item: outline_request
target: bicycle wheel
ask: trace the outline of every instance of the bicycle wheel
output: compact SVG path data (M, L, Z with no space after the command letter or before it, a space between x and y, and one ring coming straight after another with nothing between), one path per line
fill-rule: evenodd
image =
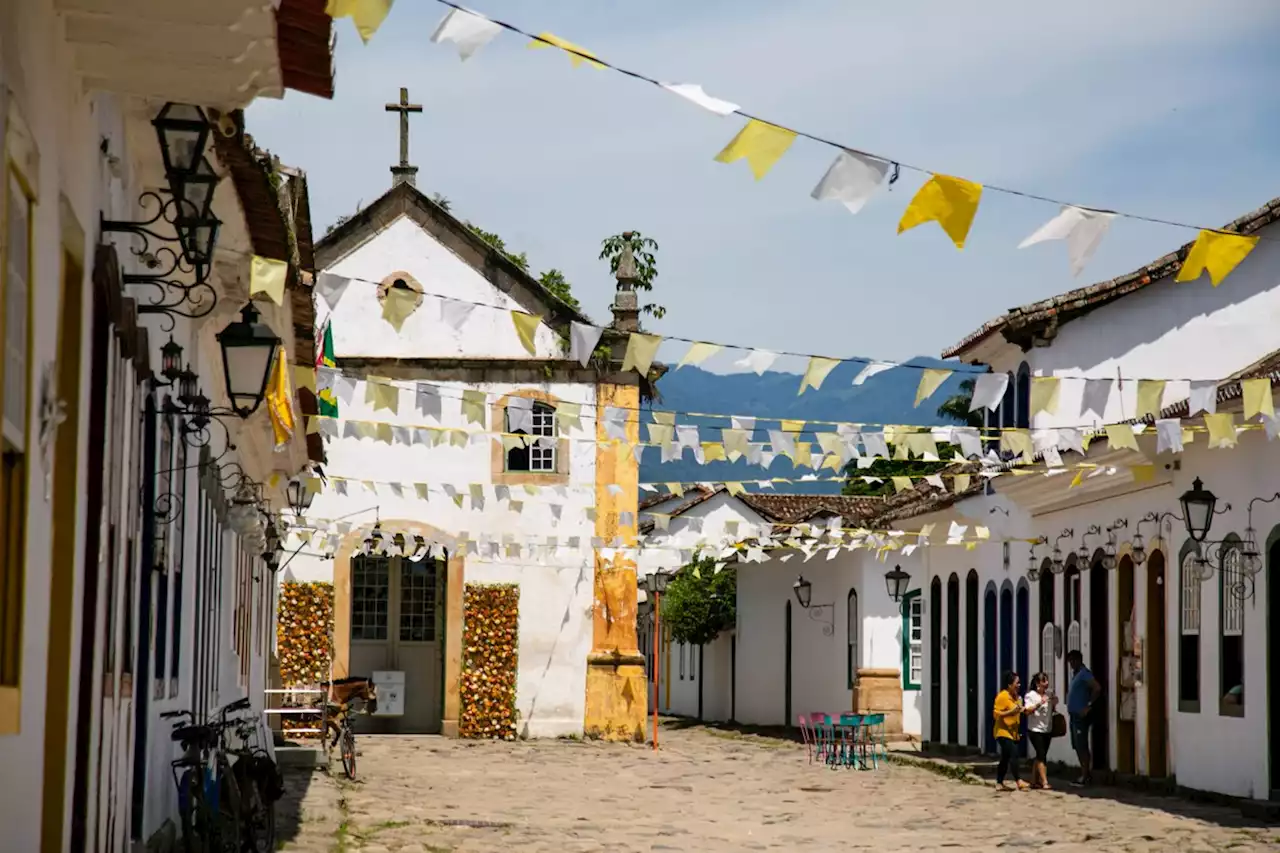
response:
M357 771L355 741L353 732L348 725L343 731L341 741L341 754L344 772L347 778L354 781L356 777L356 769Z
M203 848L197 834L198 813L202 800L201 787L197 780L199 776L189 768L181 776L179 791L179 816L183 850L187 853L203 853Z
M254 772L251 758L246 758L236 764L237 782L241 792L241 823L243 850L253 853L272 853L275 849L275 832L274 809L265 789L266 782Z

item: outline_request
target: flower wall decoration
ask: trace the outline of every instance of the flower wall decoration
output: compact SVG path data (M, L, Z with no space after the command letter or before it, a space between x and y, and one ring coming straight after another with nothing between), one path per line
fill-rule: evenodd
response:
M461 717L458 734L463 738L515 740L518 717L516 699L518 660L519 586L514 584L467 584L464 591L464 627L461 681Z

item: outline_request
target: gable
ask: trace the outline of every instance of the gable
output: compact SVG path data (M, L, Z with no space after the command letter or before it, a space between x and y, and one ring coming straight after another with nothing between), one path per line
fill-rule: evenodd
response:
M516 334L509 311L519 311L544 317L535 337L536 360L564 358L570 321L588 322L586 317L563 302L468 228L410 185L400 184L325 237L315 248L319 271L353 279L332 314L335 349L339 356L415 358L448 358L452 357L530 359ZM382 291L398 278L422 296L398 333L383 317ZM460 329L442 321L442 311L451 299L455 308L474 304Z

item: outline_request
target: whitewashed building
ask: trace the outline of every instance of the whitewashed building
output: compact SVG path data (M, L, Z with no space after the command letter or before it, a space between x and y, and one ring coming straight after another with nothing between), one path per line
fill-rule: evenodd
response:
M1202 405L1244 426L1242 379L1258 397L1253 404L1269 405L1277 364L1273 318L1280 307L1280 254L1275 237L1278 199L1228 225L1227 230L1263 236L1257 247L1221 285L1174 282L1188 246L1126 276L1013 310L944 353L1009 374L1008 390L992 420L1007 427L1029 429L1041 467L1066 467L1050 474L993 479L991 496L963 501L949 518L919 518L972 523L985 516L1000 535L1044 542L1036 547L988 545L932 568L930 582L942 588L943 616L926 621L926 678L938 691L925 706L926 740L989 746L991 678L1011 662L1023 676L1044 669L1065 696L1065 651L1077 648L1106 689L1106 709L1093 729L1095 765L1104 771L1174 778L1179 786L1256 799L1280 798L1280 663L1274 627L1280 619L1273 546L1280 517L1272 466L1274 418L1251 416L1234 449L1210 449ZM1198 481L1218 499L1205 545L1197 547L1189 533L1181 500ZM1030 390L1035 377L1062 376L1057 411L1031 413ZM1131 448L1122 433L1108 434L1085 427L1124 421L1140 429ZM1135 419L1140 388L1155 396L1158 413ZM1052 758L1075 761L1065 740L1055 743ZM1085 381L1116 378L1110 387ZM1141 380L1168 380L1159 389ZM963 654L949 652L962 637Z
M616 369L627 337L605 332L615 351L585 365L568 357L569 324L589 321L413 186L413 167L400 163L392 188L318 243L317 327L332 334L334 367L319 369L321 391L337 397L337 416L320 419L329 457L301 533L311 543L288 568L296 579L333 581L335 589L334 677L403 673L404 714L371 722L384 731L460 733L462 640L465 630L464 590L470 585L514 584L519 587L517 706L520 737L553 737L587 732L642 739L644 722L643 659L637 647L635 561L638 462L614 431L636 438L642 376ZM621 288L614 309L617 332L638 328L633 291ZM513 325L513 311L542 318L526 348ZM400 329L388 322L388 300L405 299Z
M247 420L219 415L200 430L190 392L203 392L217 412L229 405L217 332L235 321L246 301L252 254L285 263L292 283L305 268L305 193L251 148L236 110L259 95L279 97L287 85L327 96L332 86L329 26L288 0L276 5L239 1L90 3L79 0L11 0L0 6L0 169L0 327L3 473L0 477L0 660L0 846L17 851L124 851L177 817L169 763L176 751L160 712L181 708L207 709L249 695L260 707L273 597L259 552L247 554L226 527L224 477L286 475L306 459L302 429L282 453L276 453L264 410ZM262 313L288 355L312 342L294 340L288 299ZM158 211L160 201L185 198L184 240ZM226 422L239 449L218 459L223 471L198 464L226 448L216 422ZM140 227L154 231L144 248Z

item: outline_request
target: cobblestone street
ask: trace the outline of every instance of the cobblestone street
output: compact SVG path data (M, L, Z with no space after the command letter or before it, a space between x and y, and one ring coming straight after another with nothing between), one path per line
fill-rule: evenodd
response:
M808 764L801 745L697 727L663 732L660 753L641 747L572 742L476 743L429 737L361 737L358 782L353 783L320 773L291 775L285 800L279 806L284 850L311 853L334 851L571 851L912 850L977 850L1050 848L1055 851L1257 851L1278 849L1280 829L1248 822L1234 809L1110 791L1083 797L1078 791L995 793L992 788L948 778L921 767L893 764L872 772L834 771Z

